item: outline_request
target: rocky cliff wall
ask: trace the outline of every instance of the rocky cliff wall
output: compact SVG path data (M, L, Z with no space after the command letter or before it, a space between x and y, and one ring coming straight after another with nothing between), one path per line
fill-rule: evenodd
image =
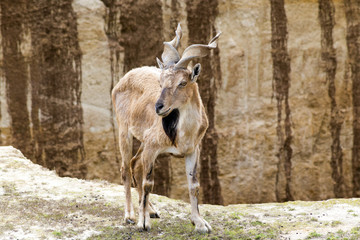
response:
M140 65L155 65L156 49L162 49L161 42L172 38L177 22L181 22L184 34L180 52L189 44L211 37L215 31L222 31L217 50L204 64L202 76L199 80L205 102L209 102L208 111L214 124L206 142L211 148L203 147L204 152L213 151L211 158L202 158L202 169L207 165L205 182L211 183L206 187L211 190L218 178L221 188L212 194L221 194L225 204L246 202L250 203L291 200L315 200L354 196L354 180L358 171L353 151L360 144L354 141L354 104L353 90L356 85L356 53L352 50L357 38L358 20L348 16L359 9L352 1L269 1L265 0L247 1L177 1L173 0L153 1L161 16L153 27L136 26L153 17L140 14L143 8L153 8L140 1L136 11L131 7L136 3L111 0L64 1L31 3L24 1L1 1L0 67L1 107L1 144L12 144L23 151L33 161L56 170L61 174L120 182L119 167L121 160L118 150L110 96L111 88L127 70ZM170 197L187 199L187 187L183 160L172 158L161 176L166 176L166 192ZM195 16L207 10L208 24L197 21ZM147 35L154 41L149 42L146 37L138 37L136 46L131 45L131 36ZM54 155L52 164L44 160ZM195 34L197 26L203 31Z

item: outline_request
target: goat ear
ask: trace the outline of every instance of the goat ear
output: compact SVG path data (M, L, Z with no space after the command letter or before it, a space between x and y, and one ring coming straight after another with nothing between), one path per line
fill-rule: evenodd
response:
M191 75L191 81L194 82L196 81L199 76L201 71L201 67L200 63L198 63L193 67Z
M164 65L157 57L156 59L157 63L160 69L164 69Z

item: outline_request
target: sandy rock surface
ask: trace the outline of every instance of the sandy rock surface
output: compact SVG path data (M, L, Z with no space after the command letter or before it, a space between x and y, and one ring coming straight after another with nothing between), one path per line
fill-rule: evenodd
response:
M61 138L71 128L76 133L72 143L85 152L87 159L74 157L61 160L66 167L56 165L59 174L65 168L63 176L82 176L87 179L101 179L120 184L119 166L121 162L118 146L116 121L113 112L110 94L112 88L127 71L135 67L156 64L155 57L161 57L162 43L173 38L176 25L180 21L183 31L183 35L179 53L194 42L190 33L194 27L190 23L192 1L153 0L143 1L76 0L38 1L29 9L25 2L8 1L2 1L0 17L0 125L2 145L15 145L29 158L44 165L41 147L53 148L54 153L68 151L68 143L46 144ZM279 113L274 91L272 49L271 2L267 0L236 0L218 1L216 9L211 15L214 31L223 33L218 41L220 80L205 76L212 69L204 64L198 83L210 83L217 87L214 106L214 127L218 136L215 147L221 193L225 204L244 203L260 203L277 201L277 186L281 196L285 193L283 171L278 165L278 154L281 148L277 131ZM334 18L331 43L336 59L336 73L333 80L336 91L329 97L329 83L326 77L326 63L322 58L322 29L319 14L319 1L304 1L285 0L284 5L287 21L287 49L290 60L290 71L289 105L292 135L291 176L290 192L295 200L322 200L342 196L348 197L353 196L352 148L360 144L353 141L353 115L351 66L346 37L348 31L344 1L334 0ZM52 131L37 134L38 116L45 112L51 100L41 97L40 90L53 97L57 92L51 92L51 85L47 74L56 78L55 83L63 79L65 83L78 82L80 88L74 91L76 95L64 94L71 92L65 84L59 84L66 89L56 88L64 92L54 103L54 111L50 115L51 122L47 122L45 117L38 120L57 129L59 125L67 125L56 133ZM331 99L336 100L337 119L339 130L336 136L341 147L342 164L342 193L335 193L334 186L331 146L335 141L331 124L332 110ZM168 197L187 200L187 183L184 174L184 161L172 159L166 172L170 175ZM53 65L42 56L51 52L53 48L65 53ZM71 109L72 98L78 97L79 111L77 117ZM77 58L75 72L71 65L58 66L62 62L72 62ZM73 72L74 79L67 81L69 72ZM73 127L74 122L83 123L82 127ZM48 8L52 9L53 19L48 16ZM28 106L22 111L17 111L18 106ZM72 116L62 121L60 116ZM202 11L206 9L205 5L197 8ZM30 145L37 142L40 148ZM78 168L73 162L81 163ZM58 26L65 29L58 32ZM47 156L49 162L55 161ZM51 34L46 33L47 27ZM39 27L46 23L46 27Z
M53 172L33 163L24 157L20 151L12 147L0 147L0 239L121 239L152 238L175 239L203 238L208 239L342 239L360 239L360 199L337 199L315 202L303 202L299 201L286 203L248 204L230 205L226 207L221 206L201 205L200 210L205 219L211 224L214 230L210 235L198 235L193 232L193 227L189 221L190 207L188 203L155 195L151 196L152 201L159 210L161 218L152 220L152 230L148 232L139 232L134 226L124 225L122 221L123 215L123 205L125 197L122 186L102 181L88 181L71 178L60 178ZM135 189L133 195L134 202L138 201Z

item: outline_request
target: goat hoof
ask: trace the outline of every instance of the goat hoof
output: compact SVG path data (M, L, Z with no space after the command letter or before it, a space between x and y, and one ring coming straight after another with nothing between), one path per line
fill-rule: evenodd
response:
M150 231L151 229L151 227L149 226L144 226L144 231Z
M161 217L157 214L159 213L154 212L156 213L150 213L150 218L159 218Z
M212 228L209 223L205 220L202 220L205 222L205 226L207 229L207 230L209 234L212 230Z
M200 224L198 221L197 223L193 222L192 220L193 225L195 223L195 228L195 232L201 233L202 234L209 233L213 230L212 229L210 225L206 220L202 219L201 218Z
M199 228L195 228L195 232L202 234L205 234L209 232L207 228L206 227L203 227Z
M150 231L151 227L150 225L146 225L142 223L139 223L138 222L137 227L140 232L145 231Z
M211 231L211 226L209 229L209 227L205 225L206 226L199 227L195 227L195 232L203 234L210 233Z
M129 218L126 218L125 221L126 224L135 224L135 221Z

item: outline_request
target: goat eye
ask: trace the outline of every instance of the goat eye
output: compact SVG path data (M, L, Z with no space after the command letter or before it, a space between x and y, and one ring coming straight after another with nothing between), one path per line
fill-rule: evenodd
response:
M185 80L183 83L182 81L179 85L179 87L183 87L187 85L187 82Z

